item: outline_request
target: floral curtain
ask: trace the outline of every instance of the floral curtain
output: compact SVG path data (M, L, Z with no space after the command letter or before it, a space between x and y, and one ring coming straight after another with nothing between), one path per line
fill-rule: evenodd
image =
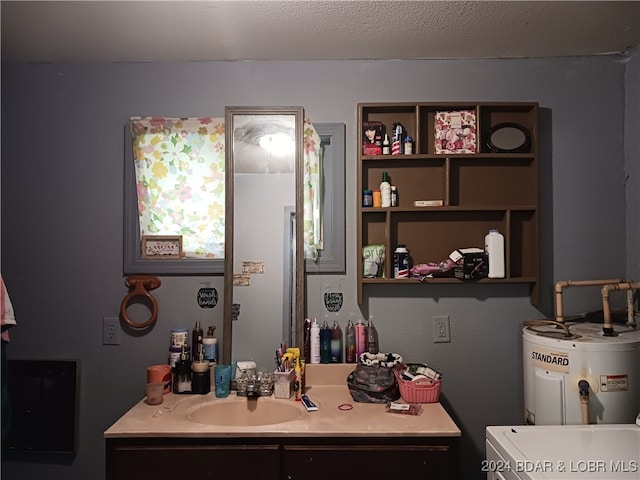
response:
M184 256L190 258L224 258L225 225L224 221L225 205L225 134L223 118L201 117L197 118L131 117L130 122L136 178L140 231L140 235L182 235Z
M304 247L305 257L315 261L318 257L318 250L322 250L321 196L322 188L321 189L322 156L321 139L313 125L305 119L303 136L304 146L304 188L303 192L304 212Z
M165 117L131 117L130 122L136 178L140 235L182 235L184 256L188 258L224 258L225 222L225 138L224 119L208 117L169 118ZM305 257L316 261L322 246L321 209L321 186L322 156L321 139L311 123L305 120L303 133L304 149L304 247Z

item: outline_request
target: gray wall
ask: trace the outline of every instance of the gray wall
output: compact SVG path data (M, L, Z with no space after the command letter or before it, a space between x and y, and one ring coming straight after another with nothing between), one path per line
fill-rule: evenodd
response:
M325 291L342 291L346 298L338 320L373 317L379 331L382 350L401 352L408 360L425 361L445 373L442 401L463 432L464 478L481 478L485 425L523 423L521 326L524 320L552 316L552 288L554 281L617 277L637 273L638 213L638 50L629 59L612 56L577 58L497 60L269 62L166 64L43 64L2 66L2 271L20 324L12 331L9 358L79 358L82 363L79 453L70 466L3 462L4 479L104 478L104 430L142 397L146 365L165 362L171 326L192 326L196 320L221 327L222 299L213 311L198 308L195 293L204 283L222 291L221 277L165 278L156 295L161 309L157 325L144 336L123 332L121 346L102 346L102 316L117 314L125 289L122 272L123 170L123 128L131 115L224 115L224 105L302 105L313 122L344 122L347 127L346 208L347 275L312 276L308 282L308 314L331 321L321 301ZM376 287L367 289L363 307L356 304L356 201L356 103L374 101L538 101L541 107L543 304L538 310L529 303L528 288L521 285ZM451 316L451 344L433 344L431 316L442 314ZM569 291L565 303L577 312L599 308L599 294ZM260 344L260 334L244 339L257 349L274 347ZM623 132L633 137L624 143Z

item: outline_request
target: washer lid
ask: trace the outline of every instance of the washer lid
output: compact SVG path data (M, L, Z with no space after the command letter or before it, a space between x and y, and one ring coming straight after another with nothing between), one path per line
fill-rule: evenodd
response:
M584 479L588 478L612 480L621 479L638 479L640 475L640 427L633 424L611 425L597 424L599 425L509 426L491 426L486 429L487 439L496 449L504 459L511 462L510 467L523 479Z

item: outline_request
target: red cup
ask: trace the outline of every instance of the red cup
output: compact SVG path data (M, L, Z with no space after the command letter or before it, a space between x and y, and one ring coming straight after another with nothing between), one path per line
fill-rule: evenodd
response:
M163 393L171 393L171 384L172 370L170 365L155 365L147 367L147 383L163 383L164 387Z

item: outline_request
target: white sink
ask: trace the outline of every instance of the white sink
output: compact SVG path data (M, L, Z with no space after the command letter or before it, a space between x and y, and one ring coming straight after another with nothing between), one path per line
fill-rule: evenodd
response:
M190 398L178 404L174 411L177 415L184 416L186 420L202 424L239 427L269 425L287 422L298 419L304 414L302 405L294 403L290 400L282 400L271 397L260 397L256 399L248 399L244 397L231 396L223 399L215 399L199 397Z

